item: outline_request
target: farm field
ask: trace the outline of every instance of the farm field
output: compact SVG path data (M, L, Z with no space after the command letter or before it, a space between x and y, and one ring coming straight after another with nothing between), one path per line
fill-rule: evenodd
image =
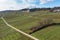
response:
M32 34L34 36L41 40L60 40L60 25L56 26L50 26L46 28L36 32Z
M0 21L0 40L32 40L32 39L18 32L7 26L6 25L2 20L1 18Z
M13 26L27 33L31 32L30 28L39 24L39 22L40 22L46 18L53 19L53 21L54 23L60 23L60 12L57 12L57 13L48 12L48 11L37 11L37 12L23 13L21 12L20 14L17 13L17 15L15 15L14 13L8 14L4 17L6 21ZM60 31L60 25L49 26L50 27L44 28L45 29L40 30L30 35L34 36L34 37L38 38L39 40L60 40L60 32L59 31ZM15 30L13 33L15 35L15 33L17 33L17 35L20 35L20 33L17 33ZM17 40L19 37L21 37L21 36L17 36ZM21 39L21 40L24 40L24 39ZM27 39L26 37L25 39ZM2 22L3 23L3 22ZM1 24L0 24L1 25ZM5 28L4 28L5 29ZM12 33L12 32L11 32ZM23 37L23 36L22 36Z

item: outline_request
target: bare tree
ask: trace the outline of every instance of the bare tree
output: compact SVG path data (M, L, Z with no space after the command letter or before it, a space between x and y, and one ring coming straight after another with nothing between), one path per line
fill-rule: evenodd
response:
M37 23L39 24L31 27L33 28L29 29L33 31L31 33L35 32L40 29L45 28L45 26L50 25L53 23L53 19L51 18L45 18L43 19L39 22Z

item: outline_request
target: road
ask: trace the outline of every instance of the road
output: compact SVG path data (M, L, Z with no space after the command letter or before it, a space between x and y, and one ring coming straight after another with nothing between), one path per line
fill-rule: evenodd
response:
M40 40L36 38L20 30L16 28L11 25L2 17L1 18L4 22L6 25L15 30L28 37L32 38L34 40Z

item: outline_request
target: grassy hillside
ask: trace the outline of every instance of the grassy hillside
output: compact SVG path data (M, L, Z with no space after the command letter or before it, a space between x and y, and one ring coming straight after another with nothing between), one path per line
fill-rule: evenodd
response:
M56 26L50 26L44 29L38 31L32 34L34 36L41 40L60 40L60 25Z
M37 11L35 12L28 12L30 13L24 12L19 12L15 13L17 12L12 12L9 14L5 14L5 17L4 17L7 22L13 26L27 33L31 32L30 28L35 26L39 24L39 22L43 21L45 18L53 19L53 22L56 23L60 23L60 12L53 13L48 11ZM36 37L41 40L60 40L60 31L59 33L60 29L60 25L53 25L55 26L50 26L41 30L38 31L32 34L31 35ZM14 33L14 35L15 35L15 34ZM18 37L17 36L17 38L18 38Z
M32 40L32 39L16 31L9 27L5 25L3 21L0 19L0 40Z

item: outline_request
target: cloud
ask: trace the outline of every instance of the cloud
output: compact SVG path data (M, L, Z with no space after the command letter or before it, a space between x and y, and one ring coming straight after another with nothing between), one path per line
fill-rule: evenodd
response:
M13 0L0 0L0 10L6 10L7 9L8 10L13 8L14 9L17 5L15 1Z
M40 0L40 4L42 4L46 3L46 0Z
M44 4L50 2L55 0L40 0L40 4Z
M49 1L55 1L53 0L46 0Z
M32 8L38 6L36 3L38 3L39 0L0 0L0 11L3 10L17 10L29 7L30 8ZM40 0L39 4L44 4L48 2L51 2L53 0Z
M29 7L34 6L36 5L34 4L30 4L37 1L31 0L33 1L27 0L19 0L19 4L17 0L0 0L0 11L3 10L17 10Z

